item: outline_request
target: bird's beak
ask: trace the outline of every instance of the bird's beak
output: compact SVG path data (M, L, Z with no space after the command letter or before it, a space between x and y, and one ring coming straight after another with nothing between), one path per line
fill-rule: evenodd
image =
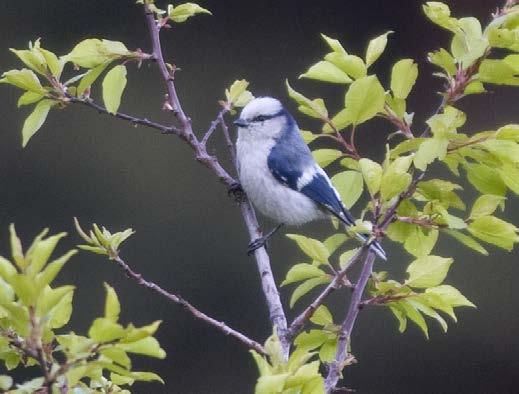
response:
M247 121L243 119L239 118L233 122L236 126L241 127L243 128L248 126L249 125Z

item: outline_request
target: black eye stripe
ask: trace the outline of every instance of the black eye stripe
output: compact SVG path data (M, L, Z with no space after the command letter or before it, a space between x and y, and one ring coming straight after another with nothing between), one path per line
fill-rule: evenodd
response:
M279 112L274 114L268 115L259 115L255 117L250 121L254 122L259 122L272 119L282 115L283 114L283 110Z

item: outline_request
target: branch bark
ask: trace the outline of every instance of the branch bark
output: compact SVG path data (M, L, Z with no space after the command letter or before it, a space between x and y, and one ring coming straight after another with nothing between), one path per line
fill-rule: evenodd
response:
M221 165L217 158L208 154L205 144L199 141L193 131L191 121L182 108L174 83L174 76L168 69L163 57L160 40L160 28L157 23L154 15L147 4L144 4L147 24L153 50L152 54L157 63L167 87L168 94L167 99L181 125L179 136L189 144L195 152L196 159L213 171L228 188L236 184L236 182ZM287 324L285 314L271 268L269 256L264 248L260 248L254 253L262 284L263 292L265 296L269 312L271 322L277 329L282 345L285 356L288 360L289 343L286 339ZM240 204L240 209L251 240L258 238L262 234L253 208L249 201L245 199ZM223 118L224 114L220 113L219 117L228 145L230 140ZM234 147L231 141L230 151L235 165Z
M351 333L361 307L362 297L366 286L372 272L375 254L369 249L364 261L362 270L351 299L346 317L341 326L337 347L337 352L335 360L330 364L328 374L325 383L325 388L327 394L333 392L340 378L344 364L349 354L348 349L350 341Z
M125 273L127 277L137 282L137 284L150 290L164 297L172 302L180 305L196 318L216 328L223 333L236 339L250 349L252 349L261 354L265 354L265 351L262 345L243 334L233 329L226 324L211 317L202 312L186 300L180 296L167 291L155 283L144 279L141 274L136 272L119 256L115 256L114 260Z

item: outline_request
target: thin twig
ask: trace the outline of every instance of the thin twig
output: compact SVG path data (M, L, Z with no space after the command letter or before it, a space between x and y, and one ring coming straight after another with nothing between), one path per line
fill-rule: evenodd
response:
M223 333L236 339L247 347L256 351L261 354L265 354L265 351L262 345L230 327L223 322L217 320L209 316L202 312L180 296L167 291L155 283L147 280L142 277L142 275L134 271L123 259L117 256L113 259L125 273L127 277L136 281L139 285L159 294L172 302L180 305L189 312L196 318L216 328Z
M113 113L109 112L106 108L96 103L90 99L82 99L71 96L68 98L71 103L76 103L84 105L94 109L100 113L109 115L129 122L136 125L141 125L159 130L162 134L179 134L180 130L174 126L168 126L157 123L149 120L145 118L139 118L134 116L119 112Z
M362 296L368 281L371 275L375 258L375 253L369 249L364 261L362 270L351 299L346 317L341 326L338 339L337 349L337 353L334 361L329 365L329 369L327 377L325 381L325 387L326 393L331 393L335 388L339 380L344 364L349 354L348 349L352 330L361 307Z

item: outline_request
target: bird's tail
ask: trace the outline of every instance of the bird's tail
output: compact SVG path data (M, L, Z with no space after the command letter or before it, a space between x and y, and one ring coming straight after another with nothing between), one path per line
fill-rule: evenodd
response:
M387 261L387 256L384 250L379 243L375 240L374 239L362 234L357 233L356 236L364 243L369 243L369 248L379 256L382 260Z

